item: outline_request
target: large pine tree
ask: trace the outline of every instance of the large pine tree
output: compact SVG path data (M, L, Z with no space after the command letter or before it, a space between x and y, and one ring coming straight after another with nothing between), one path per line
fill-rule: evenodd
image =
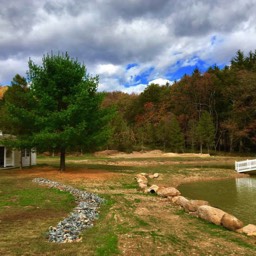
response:
M18 86L15 78L12 88L16 89L19 93L19 97L15 100L14 94L11 98L6 97L5 107L8 127L16 127L20 124L27 129L17 133L17 143L21 138L21 134L30 143L30 147L35 146L39 149L44 150L53 149L60 152L60 171L65 170L65 156L66 150L79 147L84 148L94 147L103 143L107 140L109 131L106 127L111 115L107 108L101 109L101 103L104 95L97 92L98 81L98 77L92 77L88 74L84 65L73 59L67 54L55 55L53 54L44 56L42 60L42 65L37 65L31 59L29 62L28 81L30 85L29 89L23 86ZM19 83L22 79L15 77ZM26 102L20 103L25 98Z

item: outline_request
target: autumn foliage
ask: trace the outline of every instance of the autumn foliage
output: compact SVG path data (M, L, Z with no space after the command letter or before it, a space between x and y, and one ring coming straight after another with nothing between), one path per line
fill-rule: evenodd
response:
M2 99L4 95L5 91L6 92L8 88L7 86L0 86L0 99Z
M102 108L112 107L117 111L109 125L111 135L105 148L125 151L155 149L161 149L165 151L180 152L199 152L203 153L216 151L237 152L254 152L256 148L256 51L246 55L242 52L238 51L230 64L222 69L216 66L210 67L206 72L202 73L197 69L190 75L184 75L177 83L161 86L157 84L150 84L141 94L128 94L121 92L108 92L104 93L105 98L101 105ZM2 94L3 88L0 88L0 99Z
M156 84L151 84L140 95L130 95L120 92L106 93L105 103L115 105L119 116L122 120L123 133L131 135L123 137L122 145L129 145L129 150L134 149L140 150L157 148L177 152L189 151L196 152L225 151L251 152L255 150L256 139L256 52L250 52L246 57L242 51L238 51L232 60L230 67L225 67L221 70L216 66L210 67L205 73L201 73L197 68L191 75L186 75L179 81L171 85L160 86ZM118 143L113 143L109 146L116 149L120 148L120 139ZM113 133L112 138L117 136L121 139L120 135Z

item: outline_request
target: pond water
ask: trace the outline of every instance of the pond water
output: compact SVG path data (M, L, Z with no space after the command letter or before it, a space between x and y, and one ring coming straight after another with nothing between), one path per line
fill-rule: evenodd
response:
M211 206L213 206L222 209L222 210L235 216L239 219L243 221L245 225L250 223L256 225L256 176L250 176L252 177L244 178L231 179L227 180L215 181L199 182L180 185L178 188L182 195L188 198L192 199L205 200L209 202Z

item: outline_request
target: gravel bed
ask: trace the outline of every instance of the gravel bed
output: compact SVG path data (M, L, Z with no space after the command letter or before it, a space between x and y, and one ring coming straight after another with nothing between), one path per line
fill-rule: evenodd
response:
M66 191L73 195L78 203L77 207L70 213L68 217L58 223L56 227L49 227L48 238L50 242L60 243L75 242L81 241L80 233L85 229L93 226L93 222L98 218L100 204L104 202L104 199L100 198L98 195L77 189L76 189L71 186L65 185L57 182L42 178L36 178L32 181L41 185L46 186L50 188L54 188L58 189L62 191Z

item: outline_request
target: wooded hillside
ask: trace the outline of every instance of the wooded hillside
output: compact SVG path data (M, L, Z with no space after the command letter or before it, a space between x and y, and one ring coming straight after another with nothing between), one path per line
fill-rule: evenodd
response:
M101 108L114 107L116 112L110 124L111 135L107 144L100 149L115 149L128 152L134 150L160 149L165 151L178 152L208 152L212 151L241 152L254 152L256 140L256 51L245 55L242 51L238 51L228 66L221 69L217 66L210 67L206 72L202 73L197 69L190 75L186 75L172 85L168 84L161 86L157 84L151 84L140 94L128 94L121 92L106 92ZM2 87L0 91L0 98L6 88ZM0 108L4 101L4 97L0 102ZM19 86L15 80L14 85ZM80 150L77 148L69 150Z
M231 65L221 70L216 66L210 67L205 73L201 73L198 69L195 69L192 75L186 75L179 81L171 85L160 86L156 84L151 84L139 95L130 95L120 92L106 93L105 105L115 105L118 111L116 116L112 123L113 135L109 143L110 148L125 150L155 148L177 152L190 151L194 152L215 150L222 151L229 151L252 152L255 150L256 132L256 52L251 52L246 56L239 50L231 61Z

